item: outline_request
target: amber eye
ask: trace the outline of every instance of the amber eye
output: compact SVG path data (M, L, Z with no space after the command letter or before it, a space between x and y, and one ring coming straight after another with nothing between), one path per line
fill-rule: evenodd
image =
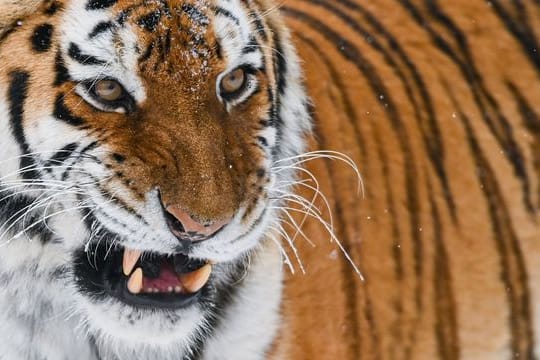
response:
M247 75L244 69L240 68L235 70L224 76L221 82L221 90L224 95L230 95L235 93L241 90L244 86L246 82Z
M94 89L95 94L103 101L111 102L116 101L122 98L123 94L123 89L121 85L117 82L113 80L100 80L95 84Z

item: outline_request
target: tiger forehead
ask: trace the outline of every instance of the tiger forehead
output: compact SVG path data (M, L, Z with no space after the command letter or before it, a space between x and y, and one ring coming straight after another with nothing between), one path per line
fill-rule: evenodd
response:
M138 48L139 60L142 70L154 75L166 75L177 80L202 79L209 75L210 67L218 57L218 46L215 33L211 25L214 18L213 8L208 0L146 0L135 4L131 1L122 1L117 4L118 13L117 20L121 23L127 22L133 25L139 34Z

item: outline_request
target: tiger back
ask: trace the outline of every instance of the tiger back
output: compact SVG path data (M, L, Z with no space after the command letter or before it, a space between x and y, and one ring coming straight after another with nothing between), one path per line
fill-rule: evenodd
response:
M298 273L288 277L284 305L285 326L276 352L286 359L531 359L539 357L540 331L540 233L538 212L540 203L540 71L538 36L540 29L540 5L533 1L516 2L494 1L417 1L301 0L285 2L283 9L303 61L316 124L312 149L333 149L353 157L362 173L366 192L357 196L357 177L348 167L328 159L306 164L309 171L319 180L321 192L328 196L336 234L366 279L362 282L319 221L308 217L303 231L316 245L315 249L299 234L295 243L306 272L303 276L291 252ZM313 190L299 185L305 198L312 200ZM318 200L317 205L330 220L324 201Z

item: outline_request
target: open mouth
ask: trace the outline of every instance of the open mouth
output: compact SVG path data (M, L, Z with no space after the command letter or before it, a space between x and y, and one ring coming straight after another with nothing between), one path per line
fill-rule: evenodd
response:
M120 247L111 248L103 245L86 252L82 251L78 254L75 264L75 269L78 285L86 292L94 296L111 296L131 306L156 309L176 309L186 307L194 303L204 291L210 279L212 271L212 265L204 261L191 259L183 254L165 255L137 251Z

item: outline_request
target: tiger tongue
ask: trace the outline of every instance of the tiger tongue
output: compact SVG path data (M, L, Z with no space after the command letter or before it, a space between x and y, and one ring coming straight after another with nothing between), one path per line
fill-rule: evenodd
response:
M174 272L170 266L162 266L158 277L144 277L143 282L143 289L147 292L154 292L165 293L172 292L173 290L181 288L181 283L178 275Z
M143 277L143 289L147 292L169 293L173 291L178 292L179 289L186 293L194 293L200 290L208 282L212 269L212 265L208 264L195 271L189 273L178 275L167 263L162 267L158 278L153 278Z

